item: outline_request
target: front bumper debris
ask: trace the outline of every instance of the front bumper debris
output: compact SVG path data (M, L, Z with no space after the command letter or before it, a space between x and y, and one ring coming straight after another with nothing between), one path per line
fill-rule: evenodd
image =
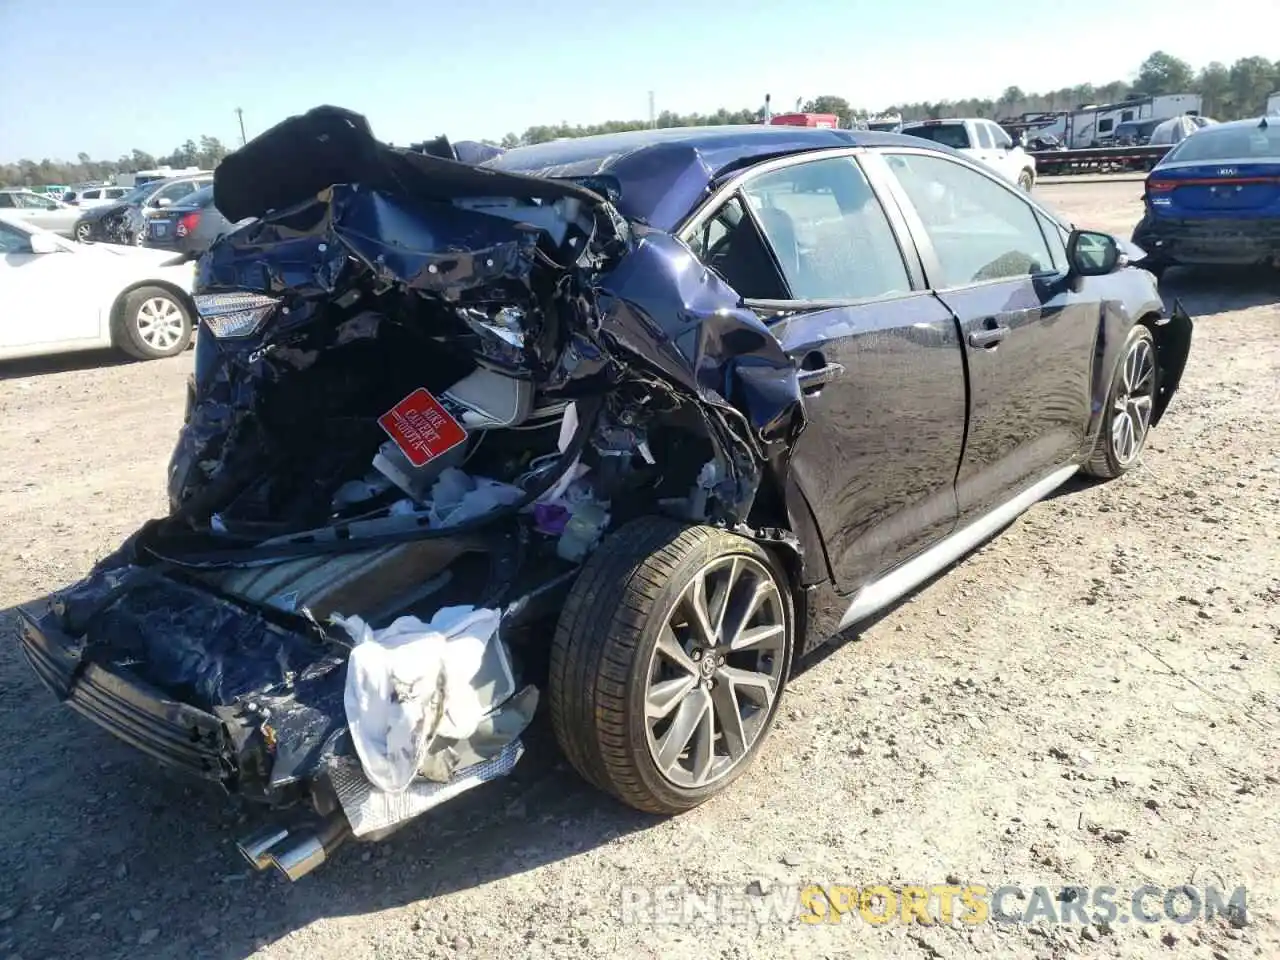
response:
M1161 217L1146 217L1134 232L1134 243L1145 250L1152 261L1191 265L1249 265L1280 262L1280 219L1237 220L1217 219L1177 219Z
M40 617L24 608L18 612L23 622L22 650L30 666L43 684L63 702L119 739L161 763L197 777L229 785L235 782L237 770L225 726L216 716L166 696L163 692L133 675L125 666L86 660L85 644L61 632L52 613Z

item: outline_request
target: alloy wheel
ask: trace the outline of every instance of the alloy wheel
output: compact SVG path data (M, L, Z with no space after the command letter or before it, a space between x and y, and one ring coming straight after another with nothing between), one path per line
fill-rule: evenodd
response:
M1120 373L1120 382L1114 398L1111 419L1111 433L1113 452L1120 466L1127 466L1136 460L1143 448L1149 430L1155 391L1155 358L1151 343L1146 340L1136 340L1124 360Z
M185 330L185 317L180 307L170 299L162 297L153 297L144 301L139 309L135 319L139 336L149 347L159 352L165 352L173 348L181 339Z
M686 586L665 619L649 662L645 691L645 730L651 758L664 779L682 788L702 787L726 776L745 759L766 728L773 704L780 690L789 628L780 589L768 568L753 557L728 554L705 564Z
M89 242L92 238L92 230L88 224L80 224L75 229L75 237L77 241L84 243Z

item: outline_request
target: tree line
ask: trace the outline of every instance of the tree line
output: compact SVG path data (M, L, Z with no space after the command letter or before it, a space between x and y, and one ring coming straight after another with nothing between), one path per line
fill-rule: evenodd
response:
M1012 119L1025 114L1074 109L1083 105L1118 102L1130 96L1194 93L1203 96L1203 114L1219 120L1238 119L1263 113L1269 94L1280 90L1280 63L1260 56L1241 58L1229 66L1214 61L1197 72L1189 63L1162 51L1153 52L1142 64L1133 82L1117 80L1101 85L1085 84L1031 95L1012 85L996 99L976 98L896 104L878 112L857 107L844 97L832 95L817 96L799 105L802 112L837 114L842 127L853 127L858 120L877 114L900 114L904 121L953 117L983 117L993 119ZM521 134L508 133L499 144L507 148L557 139L648 128L649 120L615 121L591 125L539 125L530 127ZM657 128L762 122L763 107L755 109L720 110L713 114L678 114L666 110L655 118Z
M129 173L166 166L180 169L193 166L212 170L231 150L216 137L202 136L197 141L189 139L169 154L158 156L136 149L114 161L93 159L85 152L79 153L75 162L57 161L46 158L42 160L21 159L15 163L0 164L0 186L38 186L51 184L68 185L81 182L109 180L118 173Z
M1118 80L1101 85L1085 84L1031 95L1011 85L997 99L975 98L897 104L879 112L854 107L848 99L835 95L816 96L800 105L803 112L837 114L841 126L850 127L873 113L900 114L904 120L933 119L956 116L1010 119L1024 114L1073 109L1086 104L1117 102L1127 97L1193 92L1203 97L1203 114L1222 121L1260 115L1270 94L1280 90L1280 62L1257 56L1241 58L1229 66L1215 61L1196 71L1189 63L1162 51L1155 51L1142 63L1133 82ZM115 161L95 160L80 152L76 162L24 159L12 164L0 164L0 186L29 186L109 179L116 174L163 166L212 168L230 151L217 137L201 136L198 143L190 139L170 154L157 157L137 149ZM566 138L650 128L649 120L635 119L586 125L566 123L530 126L521 134L509 133L496 143L506 148ZM710 114L661 112L651 124L660 128L759 123L764 119L764 107L730 110L724 107Z

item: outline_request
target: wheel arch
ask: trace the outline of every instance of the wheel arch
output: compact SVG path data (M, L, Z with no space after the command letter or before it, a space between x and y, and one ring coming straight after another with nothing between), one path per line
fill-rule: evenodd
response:
M763 474L749 517L747 535L775 554L785 568L794 594L814 584L831 578L823 542L808 502L790 474L782 481L773 470L766 470Z

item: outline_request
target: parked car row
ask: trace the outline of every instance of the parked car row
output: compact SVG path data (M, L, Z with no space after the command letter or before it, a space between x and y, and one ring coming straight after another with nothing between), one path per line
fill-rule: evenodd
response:
M141 246L148 236L147 223L150 218L212 183L212 174L151 181L137 187L117 201L96 206L82 212L74 222L73 235L80 242L103 241Z

